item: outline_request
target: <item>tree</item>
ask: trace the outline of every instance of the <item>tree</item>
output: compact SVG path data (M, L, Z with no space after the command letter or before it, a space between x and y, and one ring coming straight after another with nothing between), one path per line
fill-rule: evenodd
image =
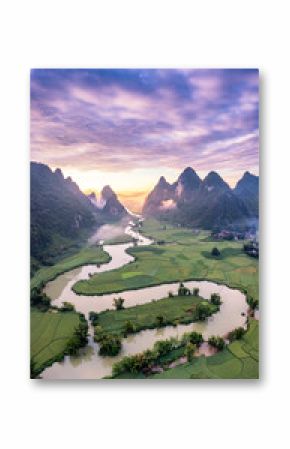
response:
M185 355L187 359L188 362L191 362L193 358L194 354L196 350L196 345L190 342L186 344L185 351Z
M130 321L128 320L125 324L124 333L125 335L134 333L135 332L135 328L134 324Z
M223 338L219 336L211 336L208 340L208 344L220 350L224 349L225 345L225 342Z
M203 320L209 316L210 316L212 311L211 308L210 304L206 301L201 301L203 302L198 303L196 307L196 316L198 320Z
M253 298L249 296L247 296L247 300L246 298L248 304L252 310L253 310L257 309L259 305L259 301L258 300Z
M180 282L178 290L178 296L186 296L191 294L190 290L186 287L184 285L182 282Z
M221 253L220 252L218 249L219 248L214 247L211 252L212 256L217 257L219 257Z
M242 327L239 327L230 332L228 337L230 341L237 340L241 339L244 334L245 334L246 330Z
M100 340L98 342L100 346L99 351L101 355L105 355L114 356L118 354L120 352L121 348L121 341L120 337L117 336L112 334L104 334Z
M63 305L61 308L62 311L65 312L70 312L75 311L75 307L72 303L65 301L62 303Z
M123 305L124 301L124 299L120 297L118 298L114 298L114 305L117 311L118 310L124 309Z
M161 327L163 326L165 321L164 316L160 315L156 316L156 327Z
M97 323L98 319L98 313L94 312L95 311L90 311L89 314L89 319L91 322L94 327Z
M221 303L221 299L219 294L217 293L212 293L210 298L210 302L215 305L220 305Z

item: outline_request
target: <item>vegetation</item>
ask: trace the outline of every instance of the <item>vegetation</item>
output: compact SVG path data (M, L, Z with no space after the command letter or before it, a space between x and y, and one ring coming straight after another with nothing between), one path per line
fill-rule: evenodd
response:
M121 338L117 335L106 332L104 331L103 327L99 325L95 327L94 339L99 345L99 352L101 355L108 356L115 356L120 352L121 348Z
M113 238L105 240L104 242L104 246L105 245L123 244L133 242L135 241L133 237L124 233Z
M259 306L259 302L258 299L254 299L253 297L247 295L247 302L250 307L252 310L256 310Z
M31 311L31 377L36 377L41 371L54 362L62 359L64 355L69 353L79 342L80 346L84 343L85 330L84 319L82 315L72 312L63 313L56 310L50 310L44 313L34 308Z
M194 343L188 342L185 348L185 355L187 359L188 362L191 362L193 359L194 354L196 350L196 345L192 344Z
M132 332L132 325L135 333L144 329L148 329L170 325L175 325L178 323L187 324L200 319L201 314L200 309L200 304L204 304L202 307L202 316L204 319L205 307L207 314L211 315L217 311L217 307L203 300L203 298L191 296L177 296L173 297L169 297L143 304L133 307L129 307L119 311L113 310L104 311L99 313L97 324L107 333L123 336ZM128 321L130 324L128 333Z
M120 310L124 309L124 306L123 305L125 300L123 298L119 297L118 298L114 298L113 303L114 301L114 305L116 309L116 310Z
M239 340L242 338L246 331L243 327L238 327L229 333L228 337L230 341Z
M199 294L199 288L193 288L193 294L194 296L198 296Z
M64 305L60 308L61 311L66 312L70 312L75 311L75 307L72 303L64 301L62 304Z
M211 252L211 255L215 257L219 257L221 253L220 252L218 249L219 248L214 247Z
M162 247L157 245L141 246L129 249L128 252L137 258L136 261L119 269L97 274L90 279L77 282L73 287L75 293L90 295L117 292L170 282L194 279L207 279L246 291L253 298L258 299L258 260L250 258L244 253L241 241L223 241L218 244L223 257L217 260L212 257L206 257L212 248L212 243L206 240L209 234L204 231L195 233L188 229L179 228L169 225L164 229L162 224L155 220L145 220L142 229L144 234L157 240L162 239L166 242Z
M225 349L224 348L225 346L225 342L223 338L219 336L212 336L208 338L208 344L212 346L219 350Z
M211 293L210 301L212 304L217 305L221 305L221 299L219 294L215 293L213 293L212 295Z
M96 312L92 311L90 312L89 313L89 319L94 327L95 325L96 327L98 320L98 314Z
M47 282L53 280L59 275L63 273L71 270L80 266L91 264L99 264L108 263L110 260L110 256L99 247L95 246L81 248L74 254L61 260L53 266L41 268L33 277L31 280L31 289L38 288L42 289Z
M31 165L31 253L33 262L32 267L34 272L41 265L45 265L55 263L55 257L63 255L65 251L74 246L76 241L79 241L100 223L96 218L93 207L88 198L80 191L78 187L70 178L64 179L62 173L59 169L54 172L46 165L32 162Z
M31 290L30 295L30 302L32 307L36 307L37 309L42 311L44 312L50 309L51 299L44 293L43 292L41 287L35 287Z
M222 351L210 357L201 356L193 358L192 362L187 363L167 370L159 374L149 376L158 379L216 379L258 379L259 375L259 366L258 357L259 351L258 347L259 323L255 320L251 320L249 324L249 328L242 338L231 343Z

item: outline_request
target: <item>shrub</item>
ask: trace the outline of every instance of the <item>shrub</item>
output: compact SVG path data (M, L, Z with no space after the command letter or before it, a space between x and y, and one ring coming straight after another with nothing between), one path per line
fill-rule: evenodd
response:
M124 333L125 335L134 333L135 331L136 333L136 329L134 325L131 321L128 320L125 324Z
M190 290L186 287L184 285L182 282L180 282L178 290L178 296L186 296L191 294Z
M94 312L95 311L90 311L89 314L89 319L91 322L93 326L95 326L98 320L98 313Z
M237 340L241 339L244 334L245 334L246 330L242 327L238 327L229 333L228 337L230 341Z
M210 298L210 302L215 305L220 305L221 303L221 299L219 294L217 293L212 293Z
M113 303L116 309L116 310L120 310L124 308L123 306L124 300L124 299L120 297L118 298L114 298Z
M198 296L199 294L199 290L201 289L197 288L193 288L193 294L194 296Z
M258 300L253 298L249 296L248 295L246 299L248 304L252 310L253 310L257 309L259 305L259 301Z
M202 334L199 333L195 331L193 331L189 333L185 333L182 338L182 342L185 344L189 342L198 346L204 341Z
M225 342L223 338L219 336L211 336L208 340L208 344L209 344L214 347L220 350L224 349L225 345Z
M212 256L217 257L221 256L220 255L220 250L219 252L218 248L214 247L211 252Z
M106 333L102 335L98 342L100 347L98 352L102 355L106 355L113 356L117 355L120 352L121 348L121 338L115 335Z
M62 303L63 305L61 308L62 311L65 312L70 312L75 311L75 307L72 303L65 301Z
M209 316L211 315L212 311L209 303L205 301L203 301L196 305L196 318L199 320L204 320Z
M193 358L194 354L196 350L196 345L194 345L194 344L190 342L186 345L184 353L186 357L188 362L191 362Z
M172 291L169 291L168 294L169 299L170 297L174 297L174 295Z
M160 315L156 316L156 327L161 327L165 324L165 320L164 316Z

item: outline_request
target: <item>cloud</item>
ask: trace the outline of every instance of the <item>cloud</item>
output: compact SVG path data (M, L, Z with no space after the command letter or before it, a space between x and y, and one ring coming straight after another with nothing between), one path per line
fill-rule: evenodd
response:
M258 166L258 70L88 70L36 70L31 71L31 153L33 159L55 166L85 170L95 169L112 173L156 166L181 169L188 165L201 170L221 169L246 170Z

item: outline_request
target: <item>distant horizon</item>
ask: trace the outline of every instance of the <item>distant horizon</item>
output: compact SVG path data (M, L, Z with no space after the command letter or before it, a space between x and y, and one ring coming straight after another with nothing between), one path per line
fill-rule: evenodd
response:
M33 69L31 73L31 159L49 165L52 169L60 168L66 176L71 176L83 191L100 192L103 185L110 184L124 202L137 209L162 174L171 184L185 167L191 166L203 179L209 171L217 171L232 188L246 171L259 175L259 72L255 69L183 69Z

